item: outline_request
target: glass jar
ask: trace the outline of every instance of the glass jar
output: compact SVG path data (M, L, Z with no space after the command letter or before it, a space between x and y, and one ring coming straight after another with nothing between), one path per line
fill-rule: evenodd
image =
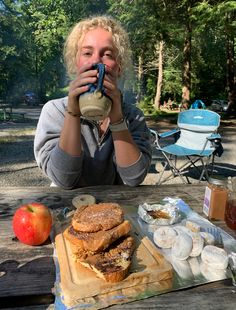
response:
M210 178L206 187L205 192L203 207L203 212L209 219L216 220L224 220L225 218L225 210L228 197L227 180L227 179L219 176L215 176Z
M235 230L236 230L236 177L232 178L229 178L229 189L228 198L225 210L225 220L226 224L230 229Z

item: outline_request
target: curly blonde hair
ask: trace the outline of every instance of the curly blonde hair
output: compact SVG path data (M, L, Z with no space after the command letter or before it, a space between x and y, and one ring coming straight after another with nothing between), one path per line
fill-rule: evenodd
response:
M99 27L104 29L111 33L113 38L114 45L118 52L117 59L120 65L120 70L122 74L131 62L131 55L130 44L127 32L123 28L120 23L111 17L107 16L97 16L95 17L89 18L82 20L75 25L72 29L67 38L64 47L64 58L67 70L67 71L70 76L76 74L76 56L79 49L79 46L82 42L86 33L91 30Z

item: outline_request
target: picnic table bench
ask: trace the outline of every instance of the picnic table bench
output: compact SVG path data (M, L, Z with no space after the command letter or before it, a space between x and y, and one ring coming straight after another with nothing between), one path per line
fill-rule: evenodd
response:
M2 115L3 121L7 121L14 120L14 118L20 116L24 121L25 117L25 114L27 113L14 111L12 105L6 104L2 104L1 102L0 107L0 112L2 112L3 116Z
M3 120L6 121L10 119L10 115L12 114L12 106L7 104L0 104L0 110L3 114Z

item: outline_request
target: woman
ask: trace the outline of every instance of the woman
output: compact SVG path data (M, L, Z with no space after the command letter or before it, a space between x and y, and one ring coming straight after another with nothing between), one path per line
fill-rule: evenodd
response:
M137 186L143 181L148 172L151 161L151 149L148 129L142 112L133 105L127 105L122 102L122 95L117 85L119 79L130 61L129 43L126 33L118 22L109 17L101 16L83 20L76 24L69 35L65 44L64 56L69 75L75 75L74 80L70 83L68 97L50 101L44 105L38 122L34 144L35 157L39 166L55 185L67 189L72 189L85 186L108 184L126 184L132 186ZM112 106L108 117L104 119L101 123L89 120L81 116L78 100L80 95L87 91L90 83L97 83L97 71L92 68L95 63L105 63L105 71L104 86L106 94L112 101Z

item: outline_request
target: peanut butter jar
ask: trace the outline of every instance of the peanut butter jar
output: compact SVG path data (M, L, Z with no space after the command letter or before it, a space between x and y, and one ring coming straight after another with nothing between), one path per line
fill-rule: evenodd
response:
M205 190L205 193L203 207L203 212L209 219L218 220L224 220L225 216L225 211L228 195L227 183L227 179L222 177L210 177L209 180Z

